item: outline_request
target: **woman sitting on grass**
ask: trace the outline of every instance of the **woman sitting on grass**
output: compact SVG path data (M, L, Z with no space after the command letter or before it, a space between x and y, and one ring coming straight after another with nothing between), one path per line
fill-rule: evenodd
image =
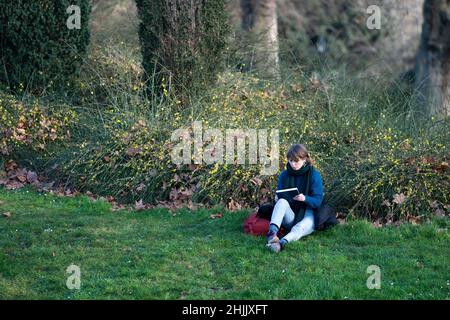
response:
M268 250L275 252L280 252L288 242L292 242L312 233L314 230L314 210L320 207L323 199L323 185L321 175L313 166L313 162L306 148L301 144L295 144L289 150L287 154L288 161L286 170L282 171L278 179L277 190L292 188L298 188L300 193L290 199L288 193L282 193L275 197L276 203L272 215L268 233L266 237ZM277 235L281 226L282 226L289 232L280 240Z

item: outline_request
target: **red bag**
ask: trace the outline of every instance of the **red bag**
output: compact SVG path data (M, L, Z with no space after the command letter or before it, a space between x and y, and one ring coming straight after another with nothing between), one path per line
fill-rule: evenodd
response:
M257 236L266 236L269 230L269 227L270 221L266 219L257 216L257 212L254 212L245 220L243 226L245 234L246 233ZM284 233L283 227L282 229L281 227L280 233Z

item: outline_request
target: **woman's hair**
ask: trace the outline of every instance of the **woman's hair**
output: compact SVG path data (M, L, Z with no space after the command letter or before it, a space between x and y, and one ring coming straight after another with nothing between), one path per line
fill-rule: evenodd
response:
M307 163L312 165L314 162L310 156L308 151L304 145L302 144L293 144L295 145L291 146L287 154L287 159L290 160L297 161L301 159L302 160L306 160Z

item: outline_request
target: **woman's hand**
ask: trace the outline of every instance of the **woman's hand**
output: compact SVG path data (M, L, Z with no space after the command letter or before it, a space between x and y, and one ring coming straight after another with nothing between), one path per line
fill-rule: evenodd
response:
M295 196L293 199L299 201L305 201L305 197L302 193L300 194Z

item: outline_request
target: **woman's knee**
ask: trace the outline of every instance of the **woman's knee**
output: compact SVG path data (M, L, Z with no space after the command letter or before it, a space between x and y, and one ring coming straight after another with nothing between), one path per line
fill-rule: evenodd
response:
M310 221L312 220L308 220L303 224L303 228L307 231L315 230L314 229L314 220Z
M279 199L276 203L276 205L282 206L284 207L289 206L289 202L285 199Z
M301 228L305 230L313 230L314 228L314 216L312 215L307 215L298 223Z

